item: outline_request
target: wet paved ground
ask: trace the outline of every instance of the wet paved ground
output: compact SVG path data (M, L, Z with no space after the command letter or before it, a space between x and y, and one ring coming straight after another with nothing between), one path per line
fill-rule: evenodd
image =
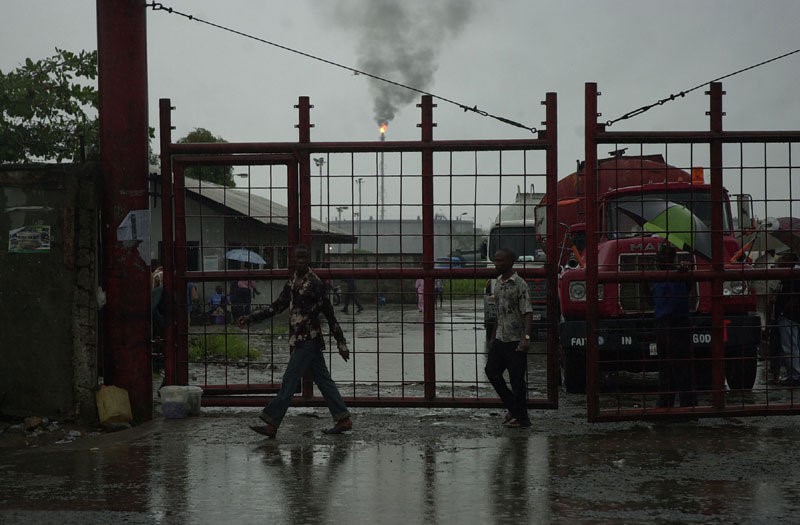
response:
M201 416L178 420L157 420L126 431L37 448L0 450L0 523L494 523L655 522L796 523L800 502L800 446L800 417L721 419L654 424L648 423L588 424L580 396L566 396L559 411L533 412L532 430L504 429L499 425L502 414L493 410L354 409L356 429L348 435L328 436L319 431L330 424L325 409L291 408L276 440L263 439L246 428L257 411L205 408Z
M796 523L800 504L800 417L706 419L671 423L587 424L584 397L562 393L558 411L532 411L533 428L525 431L501 428L502 412L488 409L353 409L356 429L348 435L328 436L320 431L331 423L325 409L291 408L276 440L267 440L247 429L258 410L204 407L202 416L178 420L157 419L134 429L35 448L0 448L0 523L388 523L655 523ZM384 381L401 368L400 385L388 383L387 393L401 387L413 390L421 368L416 354L401 366L391 360L397 347L410 351L419 346L419 314L386 309L380 313L369 310L344 322L357 353L346 369L334 354L333 372L346 396L354 390L354 379L374 381L379 370ZM449 312L437 312L437 353L443 349L444 387L454 378L482 383L482 332L475 320L474 307L466 303ZM538 357L531 356L531 398L544 396L544 348L537 344ZM485 385L479 385L478 396L494 396ZM270 372L280 378L281 364ZM234 369L222 369L228 381ZM205 374L192 372L194 382Z

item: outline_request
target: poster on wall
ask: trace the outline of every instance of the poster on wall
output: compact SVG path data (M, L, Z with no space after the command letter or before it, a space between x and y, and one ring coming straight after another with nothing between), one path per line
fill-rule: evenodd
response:
M40 225L32 225L10 230L9 235L9 253L45 253L50 252L50 226Z

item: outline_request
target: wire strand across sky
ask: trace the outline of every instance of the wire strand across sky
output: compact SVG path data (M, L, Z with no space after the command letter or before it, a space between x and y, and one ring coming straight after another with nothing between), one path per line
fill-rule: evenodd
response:
M538 131L536 127L528 126L517 121L490 113L480 108L476 105L468 105L443 96L439 95L350 66L336 62L247 33L182 12L157 2L152 2L144 5L156 11L164 11L170 14L175 14L200 23L295 54L335 67L407 90L432 97L436 99L456 106L466 112L472 112L478 115L496 120L503 123L526 130L534 134ZM646 112L655 107L671 102L705 86L712 82L716 82L785 58L800 52L800 48L735 71L717 78L699 83L693 87L672 94L655 102L630 111L615 119L606 121L606 126L610 127L617 122L630 119Z
M271 46L314 60L364 76L424 95L428 95L440 101L455 105L466 112L472 112L484 117L491 118L503 123L526 130L534 134L538 132L537 128L520 123L511 119L489 113L476 105L470 106L442 96L365 71L317 56L225 26L167 7L160 3L153 2L145 5L156 11L164 11L171 14L175 14L206 25Z

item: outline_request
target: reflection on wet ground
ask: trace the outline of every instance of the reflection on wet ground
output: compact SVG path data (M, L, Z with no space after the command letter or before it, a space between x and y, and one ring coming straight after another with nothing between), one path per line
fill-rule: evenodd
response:
M502 414L487 410L355 409L356 430L350 435L326 436L319 430L328 424L324 409L292 409L276 440L265 440L245 428L253 413L207 408L201 417L178 420L158 420L124 432L82 439L70 444L0 453L0 522L124 523L452 523L643 522L796 522L795 511L800 493L800 478L796 474L800 420L795 417L717 419L667 424L623 423L596 425L586 423L580 400L570 397L561 411L533 412L533 430L504 429L499 424Z

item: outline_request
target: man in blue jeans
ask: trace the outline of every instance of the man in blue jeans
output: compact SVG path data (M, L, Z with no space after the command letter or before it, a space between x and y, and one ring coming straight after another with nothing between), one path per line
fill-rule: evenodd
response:
M331 434L338 434L352 429L351 416L326 365L323 352L325 346L319 318L320 313L327 318L330 331L337 342L339 353L346 362L349 358L349 352L343 332L336 319L323 282L309 267L310 250L304 245L296 245L294 249L295 270L278 297L271 305L239 318L238 325L244 327L255 321L269 318L290 308L290 334L289 341L291 356L283 377L281 389L265 408L259 416L265 425L250 426L252 430L273 439L290 405L293 396L305 372L310 368L313 380L319 389L335 422L334 427L322 431Z

